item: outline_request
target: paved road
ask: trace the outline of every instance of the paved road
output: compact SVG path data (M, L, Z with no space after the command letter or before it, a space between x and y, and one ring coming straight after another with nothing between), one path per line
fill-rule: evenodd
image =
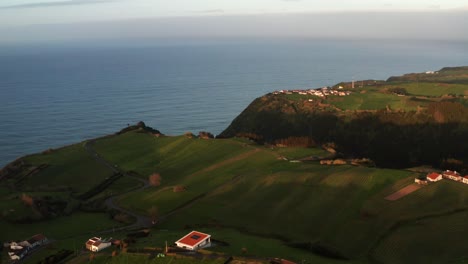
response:
M135 218L136 222L130 225L110 230L103 231L103 232L112 231L116 231L128 229L132 229L142 227L144 228L152 226L151 220L149 217L135 213L119 206L114 202L115 198L126 194L132 192L141 191L149 187L150 187L149 182L137 177L130 175L125 172L121 170L110 162L106 160L102 157L94 150L93 146L96 140L94 139L86 142L84 147L89 154L98 162L112 170L115 173L119 173L126 177L131 178L138 181L142 183L142 185L129 190L127 192L116 195L110 197L105 200L105 205L110 208L120 211Z

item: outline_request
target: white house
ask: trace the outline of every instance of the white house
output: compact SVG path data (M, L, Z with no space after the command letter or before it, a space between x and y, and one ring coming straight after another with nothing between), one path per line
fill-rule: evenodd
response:
M443 177L456 181L462 181L463 176L462 178L461 176L458 172L454 171L447 170L443 172Z
M442 180L442 175L434 172L429 174L426 177L428 181L435 182Z
M462 178L462 182L466 184L468 184L468 175L466 175Z
M85 244L87 249L93 252L98 252L106 248L110 247L112 243L107 241L103 241L101 238L93 237L94 238L90 238Z
M424 179L415 178L415 183L416 183L420 185L426 185L428 184L427 179L428 178Z
M203 233L197 231L193 231L188 234L177 241L174 243L178 246L176 247L192 250L196 250L207 247L211 246L211 235Z

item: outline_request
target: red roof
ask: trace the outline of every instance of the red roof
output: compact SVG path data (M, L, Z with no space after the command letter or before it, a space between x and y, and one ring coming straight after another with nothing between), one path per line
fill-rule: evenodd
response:
M98 245L100 244L101 241L99 238L95 237L90 239L85 243L88 245L96 245L96 244L97 243L99 242L99 244L97 244Z
M434 172L429 174L428 173L427 178L434 180L436 180L439 176L441 174L437 173Z
M210 235L196 231L193 231L191 232L176 242L182 243L189 246L194 247L206 239L210 237Z
M456 171L452 171L448 170L444 172L444 175L459 176L460 176Z
M37 241L41 241L47 238L42 234L37 234L35 235L31 238Z

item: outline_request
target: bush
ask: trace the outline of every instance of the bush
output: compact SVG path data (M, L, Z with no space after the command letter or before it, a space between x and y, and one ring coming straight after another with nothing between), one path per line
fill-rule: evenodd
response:
M162 181L160 174L158 173L154 173L149 176L149 184L152 186L160 186L161 184L161 179Z

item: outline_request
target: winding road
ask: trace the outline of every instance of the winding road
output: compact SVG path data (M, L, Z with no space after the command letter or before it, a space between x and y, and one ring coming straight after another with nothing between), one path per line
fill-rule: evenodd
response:
M125 177L133 179L138 181L142 183L142 186L135 187L123 193L116 195L110 197L105 200L106 207L120 211L135 218L136 222L130 225L114 229L111 231L117 231L121 230L139 228L146 228L152 226L151 218L143 215L138 214L121 207L114 202L114 199L120 196L130 193L130 192L141 191L150 187L149 182L137 177L128 174L117 167L102 157L97 153L93 147L96 140L97 139L93 139L86 142L84 146L86 150L96 161L112 170L114 173L123 175Z

